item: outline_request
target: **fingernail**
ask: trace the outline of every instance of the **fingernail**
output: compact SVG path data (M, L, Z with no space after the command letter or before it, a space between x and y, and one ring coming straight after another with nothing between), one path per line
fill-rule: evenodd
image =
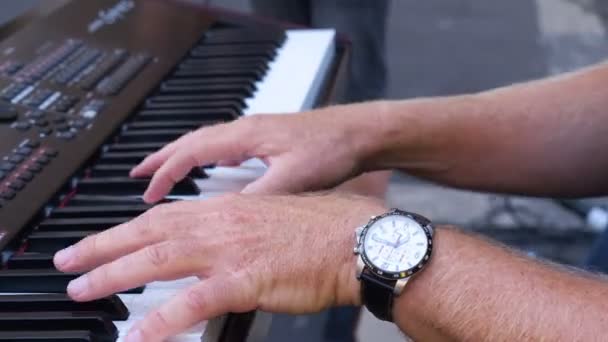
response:
M74 259L75 255L75 247L71 246L58 252L56 254L54 258L54 261L57 266L62 268L66 266L70 263L70 261Z
M67 290L69 295L73 297L81 297L87 290L89 285L87 275L84 275L72 281L68 284Z
M144 342L143 335L141 331L142 330L137 329L127 335L126 342Z

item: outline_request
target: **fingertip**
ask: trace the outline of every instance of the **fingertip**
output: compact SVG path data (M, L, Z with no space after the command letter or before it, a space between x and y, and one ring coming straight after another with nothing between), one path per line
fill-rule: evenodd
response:
M64 272L70 270L70 265L74 262L75 258L75 247L71 246L67 248L58 252L54 255L53 260L55 267L59 270Z

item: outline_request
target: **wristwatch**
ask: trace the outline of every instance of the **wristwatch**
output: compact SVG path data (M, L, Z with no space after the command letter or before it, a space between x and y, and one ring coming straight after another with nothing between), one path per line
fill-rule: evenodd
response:
M410 278L425 267L430 259L432 250L433 232L433 227L430 221L422 216L397 209L393 209L388 212L374 217L364 226L356 229L356 244L353 252L358 256L357 265L357 277L361 284L362 303L379 319L392 322L392 310L394 298L400 295Z

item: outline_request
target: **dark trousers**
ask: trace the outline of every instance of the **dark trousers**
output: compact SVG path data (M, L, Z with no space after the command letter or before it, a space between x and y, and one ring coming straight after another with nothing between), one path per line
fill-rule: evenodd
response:
M251 0L252 7L257 14L315 28L334 28L340 33L347 35L352 42L352 56L350 68L350 81L347 89L346 102L357 102L382 98L386 96L387 79L386 56L386 21L388 10L389 0Z

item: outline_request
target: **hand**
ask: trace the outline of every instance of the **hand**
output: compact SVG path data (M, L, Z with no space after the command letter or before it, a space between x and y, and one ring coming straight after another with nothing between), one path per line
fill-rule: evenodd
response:
M199 202L182 202L160 205L132 221L85 239L55 256L55 265L60 271L71 272L91 271L69 284L68 293L75 301L88 301L158 280L171 280L192 276L201 277L200 283L177 294L173 299L151 312L133 328L127 341L159 341L178 333L199 322L230 312L245 312L258 309L272 312L301 313L315 312L334 305L360 304L359 289L355 267L356 259L352 252L355 228L385 210L379 203L369 198L331 194L320 196L274 196L232 195Z
M245 160L256 157L265 161L269 168L263 177L247 186L242 192L264 194L282 192L293 193L323 189L334 186L363 172L361 163L365 147L373 140L371 130L375 115L378 111L379 102L353 106L339 106L296 115L260 115L243 118L231 123L202 128L180 138L148 157L131 171L131 176L138 177L153 176L148 189L143 196L146 202L156 202L163 198L177 182L184 178L193 167L217 163L219 165L236 165Z

